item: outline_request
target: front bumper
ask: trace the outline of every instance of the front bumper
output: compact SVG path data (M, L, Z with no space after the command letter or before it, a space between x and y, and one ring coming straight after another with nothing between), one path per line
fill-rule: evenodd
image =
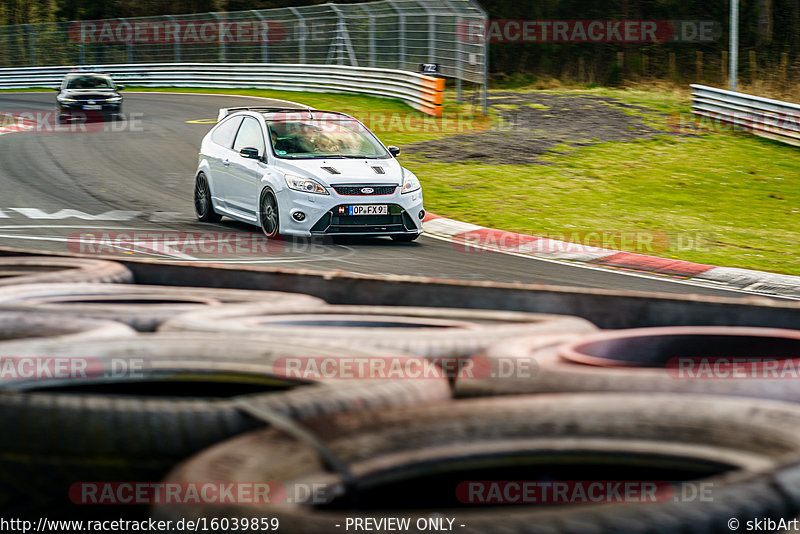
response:
M331 195L314 195L285 189L278 195L281 233L286 235L309 236L331 235L340 236L377 236L400 235L418 235L422 233L422 220L424 216L423 199L421 190L406 194L395 193L390 195L360 196L352 196L340 195L331 189ZM389 206L389 215L364 215L350 216L340 212L340 208L360 204L380 204ZM292 215L301 211L305 216L302 221L297 221Z
M101 109L87 110L83 109L84 105L87 105L85 101L80 101L73 103L69 103L57 102L59 115L67 117L83 117L90 118L98 116L109 116L121 114L122 102L109 103L107 102L101 102L95 105L101 106Z

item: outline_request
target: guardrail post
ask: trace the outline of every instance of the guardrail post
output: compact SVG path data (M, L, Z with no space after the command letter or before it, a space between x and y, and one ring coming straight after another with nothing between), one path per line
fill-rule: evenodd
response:
M219 23L219 29L218 33L219 41L219 62L226 62L226 47L223 37L222 39L223 31L223 26L222 28L223 20L217 12L212 12L210 13Z
M489 72L489 47L488 40L484 36L482 49L483 57L483 82L481 94L482 96L482 111L483 115L488 115L488 94Z
M737 85L738 53L738 0L730 0L730 40L729 44L730 50L729 86L731 91L736 91Z
M297 8L291 6L287 8L298 18L298 30L296 36L298 43L298 63L302 64L306 64L306 52L305 48L307 35L307 30L304 18Z
M328 56L328 62L335 50L337 64L344 64L345 54L349 56L350 66L358 66L358 62L355 55L349 35L349 32L346 23L344 14L339 7L329 2L327 6L336 13L338 20L336 34L335 38Z
M261 42L261 54L263 63L269 63L269 48L268 44L269 32L269 24L267 21L267 39ZM253 12L262 24L266 20L261 13L257 10L254 9L250 11Z

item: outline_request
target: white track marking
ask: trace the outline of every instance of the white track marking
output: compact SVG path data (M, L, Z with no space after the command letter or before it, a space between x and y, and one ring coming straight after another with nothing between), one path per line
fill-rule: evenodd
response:
M139 243L139 247L151 250L158 256L166 257L173 261L181 261L205 263L240 264L270 264L325 261L346 261L347 257L353 256L356 252L352 247L341 245L325 245L326 250L331 252L302 255L293 254L289 256L285 255L268 259L260 256L256 259L246 259L241 257L229 258L222 257L208 258L197 258L181 252L155 245L151 247ZM0 227L0 231L7 230L76 229L86 233L103 231L128 232L156 233L162 231L156 228L111 227L107 226L95 227L76 225L10 225ZM71 241L70 237L54 236L39 236L26 234L0 233L0 239L9 239L66 243ZM141 250L110 243L100 242L97 246L110 247L133 254L141 254ZM345 251L344 255L338 257L332 254L336 251Z
M91 215L79 210L71 209L62 209L56 212L49 213L37 208L7 208L21 214L30 219L35 219L58 220L70 218L76 218L84 220L99 221L127 221L138 217L142 212L138 211L118 210L112 210L96 215Z

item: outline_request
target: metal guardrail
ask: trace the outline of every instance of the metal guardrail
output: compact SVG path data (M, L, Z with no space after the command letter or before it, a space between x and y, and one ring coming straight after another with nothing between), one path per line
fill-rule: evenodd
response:
M473 0L381 0L350 4L323 4L256 10L201 13L120 19L91 20L0 26L0 68L67 65L95 65L175 63L268 64L339 65L420 72L420 64L436 64L442 76L454 80L460 102L462 80L482 85L484 105L488 68L488 43L465 38L466 24L488 21L487 13Z
M800 147L800 105L701 85L692 84L692 112L697 115L724 122L757 135Z
M133 64L105 65L97 69L112 76L119 83L150 87L165 87L255 88L300 91L357 93L402 100L414 108L430 115L442 116L442 94L445 80L401 70L379 69L338 65L319 65L253 64L189 63L167 64L157 63L153 64ZM0 89L39 87L58 87L66 73L79 68L76 66L43 67L0 69Z

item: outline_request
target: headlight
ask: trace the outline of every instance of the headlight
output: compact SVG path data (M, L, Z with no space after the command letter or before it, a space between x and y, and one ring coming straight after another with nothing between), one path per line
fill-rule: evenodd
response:
M67 97L58 96L57 99L60 102L66 102L68 103L77 102L77 100L73 98Z
M414 174L407 170L403 169L403 177L404 175L403 184L401 190L403 194L412 192L421 189L421 185L419 180Z
M312 179L295 176L286 174L285 179L288 187L291 189L308 193L329 195L328 191L318 182Z
M112 103L122 102L122 97L118 96L116 97L112 97L107 99L107 102Z

